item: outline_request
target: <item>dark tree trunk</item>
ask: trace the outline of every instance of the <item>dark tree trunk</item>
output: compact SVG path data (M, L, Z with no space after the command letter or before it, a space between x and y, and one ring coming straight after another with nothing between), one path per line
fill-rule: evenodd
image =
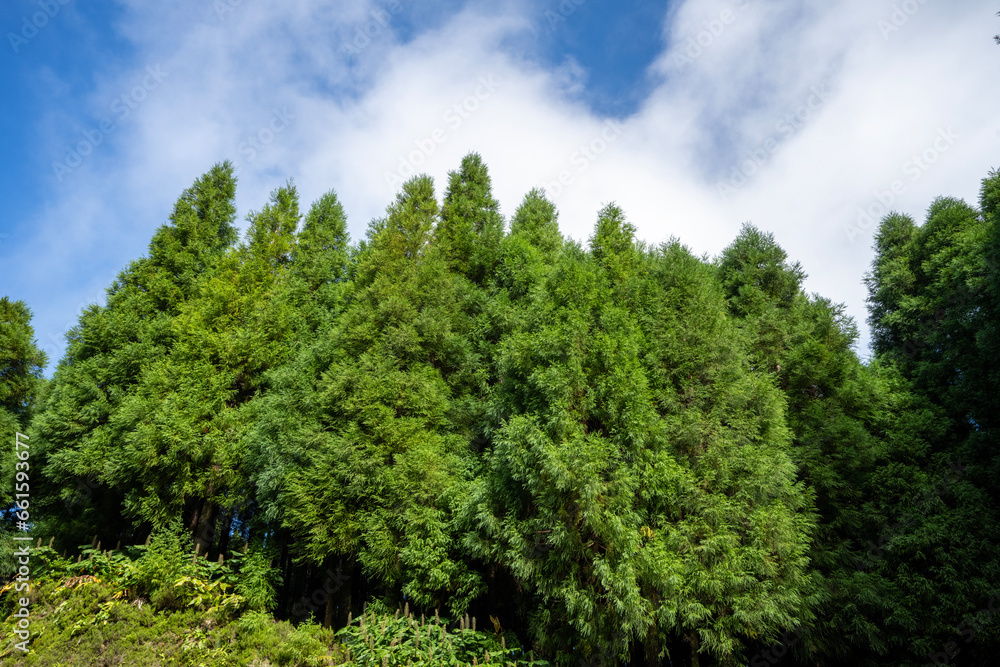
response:
M233 514L231 511L225 513L222 518L221 532L219 542L219 553L225 556L228 552L233 518Z
M278 567L282 573L282 584L278 592L277 610L286 618L290 615L290 600L297 599L291 595L292 591L291 571L289 565L287 541L282 540L281 554L278 563Z
M213 545L216 537L215 526L217 515L216 506L209 499L202 499L199 503L192 518L191 525L195 546L199 553L207 556Z
M337 628L346 626L348 614L351 610L352 594L352 581L354 577L354 563L352 558L338 560L336 570L328 569L326 574L327 578L326 586L328 597L324 623L325 627L331 627L335 624Z

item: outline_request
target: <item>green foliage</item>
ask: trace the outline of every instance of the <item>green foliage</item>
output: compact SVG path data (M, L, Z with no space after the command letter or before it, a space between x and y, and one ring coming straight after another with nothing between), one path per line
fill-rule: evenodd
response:
M307 392L297 374L282 376L289 388L279 387L273 399L293 410L294 417L274 417L292 428L270 431L284 443L282 457L274 462L282 466L280 486L286 526L300 538L303 555L316 564L332 556L355 557L366 571L383 582L397 584L422 604L443 604L446 590L454 607L462 609L477 592L477 578L456 558L445 494L462 469L463 444L460 435L449 431L450 375L463 372L470 355L461 333L470 326L454 305L462 302L461 286L429 242L438 211L429 179L418 177L408 182L384 219L373 222L365 249L358 256L352 299L336 328L303 352L298 363L306 368L313 395L301 404L289 405L283 391ZM260 436L257 446L278 449L273 442ZM267 471L263 474L274 479L280 473ZM266 415L273 414L271 406L265 403Z
M7 665L125 664L152 667L165 664L195 667L228 667L232 665L275 665L306 667L345 663L344 652L336 644L331 630L312 625L292 626L286 622L277 622L269 615L252 612L237 618L228 613L218 613L198 604L177 610L157 609L140 598L130 599L121 595L121 583L86 575L65 579L47 577L35 583L31 596L32 624L31 652L27 654L15 649L10 634L0 646L0 661ZM5 589L0 596L0 613L10 622L15 597Z
M30 323L31 312L23 301L11 301L5 296L0 299L0 411L14 418L21 427L26 426L40 383L41 371L48 361L45 353L38 349ZM4 424L4 443L9 443L9 424Z
M463 274L479 285L483 285L493 272L497 259L498 246L503 235L503 219L499 212L499 204L491 194L491 179L479 154L472 153L463 158L460 170L449 173L449 183L441 213L440 223L436 226L435 233L437 244L443 257L453 271Z
M14 498L11 493L29 491L32 486L30 482L34 477L32 466L37 460L22 460L16 455L15 440L18 433L26 434L41 391L46 386L40 372L47 362L46 356L37 346L31 324L31 313L26 304L3 297L0 300L0 486L9 504ZM15 526L12 506L8 505L0 518L0 580L5 580L16 571L14 555L15 546L12 533ZM27 438L16 438L31 450L32 441ZM28 508L33 516L34 509Z
M149 546L135 563L135 580L136 594L148 597L152 603L160 607L177 608L184 606L184 602L175 586L175 582L189 571L190 554L193 550L188 541L181 537L179 526L176 520L169 528L152 533Z
M896 587L896 599L886 613L887 643L899 645L897 656L912 660L935 653L954 637L958 623L993 595L992 583L1000 570L997 494L997 412L996 281L996 201L997 175L994 171L982 183L980 210L954 198L939 197L929 208L925 222L919 227L909 218L892 214L883 220L876 236L876 255L867 278L874 349L881 363L897 369L913 398L909 402L921 408L890 416L885 433L888 442L920 443L920 450L887 451L884 459L891 463L873 474L867 515L880 517L878 552L883 556L874 568ZM995 625L989 622L975 631L976 643L962 652L984 661L1000 638ZM911 498L908 503L885 493L886 488ZM913 505L919 506L922 516L914 516Z
M271 566L269 557L259 552L254 552L242 560L236 591L244 599L246 608L254 612L272 611L276 600L276 588L281 582L280 572Z
M893 212L881 222L867 284L875 357L863 365L854 350L859 332L842 305L803 291L804 270L767 233L748 223L714 262L696 257L676 240L649 248L617 204L602 207L586 246L561 236L556 208L539 189L528 193L505 229L486 165L474 152L449 177L441 205L429 176L411 178L359 243L350 246L344 209L331 190L301 215L297 189L288 182L247 218L246 237L237 245L233 166L217 164L182 194L144 256L131 263L108 289L107 305L85 307L51 382L43 381L26 305L0 299L0 435L9 443L18 429L30 437L32 535L53 536L53 546L33 549L35 653L23 660L4 645L3 664L61 664L67 645L81 664L550 664L757 664L795 629L788 664L925 664L966 630L960 661L987 665L1000 642L998 619L982 612L1000 575L1000 422L1000 174L983 179L978 208L948 197L934 201L923 225ZM14 572L11 511L0 528L0 573ZM10 487L17 463L6 445L0 455L0 482ZM494 631L468 628L489 608ZM0 595L0 612L14 611L13 587ZM297 628L273 618L300 617L312 615Z
M455 624L435 613L434 619L417 618L407 607L390 614L384 605L375 602L363 614L336 634L346 651L352 665L376 667L389 665L395 667L412 664L463 665L532 665L546 667L550 664L543 660L534 660L517 642L517 638L510 633L492 633L475 629L475 619L464 616Z
M772 635L807 614L803 594L809 530L808 495L794 483L781 404L773 390L747 375L725 318L721 296L704 265L677 245L647 253L633 244L631 224L611 205L601 212L589 255L568 244L545 282L531 293L523 326L501 342L500 378L490 410L499 426L485 455L485 472L475 484L466 516L470 529L465 542L480 558L504 564L535 596L532 624L536 643L568 665L573 654L557 651L573 644L583 653L624 657L633 642L664 657L671 636L689 639L720 657L740 653L739 636Z

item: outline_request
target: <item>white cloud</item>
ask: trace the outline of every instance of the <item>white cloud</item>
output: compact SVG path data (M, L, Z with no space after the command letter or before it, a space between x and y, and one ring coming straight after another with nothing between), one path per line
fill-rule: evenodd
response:
M40 238L33 253L59 259L67 270L37 277L49 292L72 294L61 303L33 302L40 331L59 327L66 319L65 304L93 287L64 281L97 251L105 278L140 253L180 192L216 160L240 160L240 212L262 206L270 190L293 177L306 205L329 188L336 189L345 205L355 240L394 197L385 177L407 160L434 176L441 195L447 174L469 150L480 151L489 166L504 213L510 216L528 189L565 180L556 196L563 232L585 241L600 206L617 200L643 237L656 243L674 234L697 253L721 251L746 219L771 232L810 275L807 288L846 303L860 324L866 318L861 277L871 260L871 228L850 241L844 231L878 192L903 179L907 187L892 205L922 221L924 210L939 193L976 200L980 179L997 163L1000 93L992 83L999 51L991 39L992 2L949 3L925 0L900 29L884 36L877 21L891 18L895 2L855 0L803 9L765 0L690 0L670 10L663 31L669 46L649 68L659 84L636 112L613 131L579 101L579 87L587 76L571 58L549 71L509 48L533 30L516 2L491 11L474 5L403 43L398 34L414 10L408 0L366 4L299 0L278 5L242 2L221 18L206 3L131 3L121 30L136 44L135 66L105 79L94 97L107 101L136 85L147 65L160 65L170 73L80 171L53 190L55 201L39 215ZM952 128L961 138L916 180L904 173L904 162L933 144L939 128ZM717 184L771 138L776 142L761 166L728 201L719 196ZM818 86L830 95L784 130L780 124L800 112ZM266 132L276 112L294 115L278 132ZM248 137L259 138L251 160Z

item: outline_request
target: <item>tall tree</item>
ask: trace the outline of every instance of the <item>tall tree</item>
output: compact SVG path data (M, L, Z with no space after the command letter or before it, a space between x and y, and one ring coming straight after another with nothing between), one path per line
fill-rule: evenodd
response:
M501 377L491 410L500 424L485 455L486 471L474 486L465 517L474 531L465 539L474 552L507 568L536 598L532 624L537 643L566 665L590 654L624 658L631 648L654 664L668 652L673 660L696 660L703 654L732 657L739 653L739 636L757 633L773 636L805 612L802 595L809 520L801 512L808 500L793 483L794 468L783 450L788 438L775 392L748 375L725 319L723 302L704 266L676 245L647 255L633 242L634 229L614 205L601 210L589 253L569 243L543 284L532 292L524 327L502 341Z
M918 228L911 219L896 215L884 218L876 236L876 256L866 280L869 291L870 320L874 333L873 348L881 362L897 367L925 408L923 423L899 419L885 438L921 443L918 456L907 461L904 452L890 452L887 458L898 466L875 471L870 510L884 527L895 515L901 528L881 532L887 566L884 573L899 589L899 597L887 619L903 654L910 659L940 654L940 646L956 639L956 625L991 596L988 583L1000 569L1000 553L997 549L998 506L995 482L995 448L977 415L987 422L995 418L978 398L997 392L989 362L996 350L986 343L995 325L990 320L990 239L993 232L988 194L996 185L989 177L983 184L983 212L953 198L939 198L930 206L925 223ZM963 659L985 659L996 647L1000 633L990 624L974 631L975 644L962 648ZM920 515L914 516L912 501L900 503L883 494L892 487L921 494ZM948 465L957 466L962 475L951 480L945 472ZM961 541L941 540L940 535L963 535Z
M176 341L170 354L148 365L136 390L122 404L114 420L125 435L112 459L114 473L108 475L117 488L126 489L126 512L131 516L160 526L181 515L195 533L195 539L204 550L212 547L217 537L216 523L221 513L227 517L248 506L253 497L242 463L242 440L250 424L242 408L263 392L265 371L287 361L295 327L302 318L275 294L288 271L299 216L296 188L290 185L272 192L271 201L259 212L251 213L245 243L227 254L198 281L198 293L185 301L172 323Z
M440 220L435 229L436 240L442 254L453 271L464 275L477 284L483 285L496 264L499 244L503 236L503 219L499 211L499 204L492 196L489 172L478 153L469 153L462 161L460 170L449 172L449 182L441 212Z
M965 366L963 398L969 404L971 420L975 425L969 439L968 456L970 460L987 462L982 473L982 484L989 489L994 499L1000 504L1000 171L994 170L983 180L980 195L980 210L984 223L980 272L982 277L976 297L964 314L973 321L975 345L970 362Z
M26 429L35 405L35 399L42 384L42 371L47 362L47 356L37 347L31 322L32 313L23 301L12 301L5 296L0 299L0 411L7 426ZM9 435L5 429L4 436Z
M183 303L197 293L199 278L216 264L235 238L235 180L230 163L215 165L180 196L167 223L159 228L151 241L148 255L131 263L108 289L107 305L85 308L78 325L68 333L67 354L58 365L45 401L32 425L48 487L60 490L45 499L46 529L55 534L63 547L73 547L98 535L110 542L133 529L132 521L124 519L123 502L132 480L123 478L113 462L128 436L128 420L121 419L121 406L136 391L145 370L167 355L176 342L175 320Z
M455 279L431 238L439 214L431 180L425 176L409 180L383 219L373 221L354 268L351 301L333 329L302 354L316 392L296 420L296 430L286 433L280 483L284 523L295 533L303 558L319 564L334 556L358 562L365 573L386 590L399 589L418 604L429 608L447 604L460 613L479 590L478 580L458 558L449 516L450 497L465 466L468 440L450 431L452 391L446 378L469 364L468 323L456 306L462 299Z
M18 433L26 433L38 396L45 384L42 371L47 362L46 354L38 348L31 323L31 312L23 301L12 301L6 296L0 298L0 488L4 489L8 499L15 490L16 472L27 472L29 484L33 476L30 457L25 462L16 455L16 441L20 440L31 450L31 441L17 438ZM0 577L5 579L16 570L17 564L14 555L15 542L10 538L14 523L13 511L20 509L12 504L5 507L0 520ZM29 516L36 515L35 509L28 505ZM36 497L37 493L28 493L29 502Z

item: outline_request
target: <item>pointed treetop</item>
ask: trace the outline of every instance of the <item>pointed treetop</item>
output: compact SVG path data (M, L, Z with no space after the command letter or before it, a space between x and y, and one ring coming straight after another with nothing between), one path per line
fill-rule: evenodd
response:
M293 254L295 271L304 277L314 288L320 285L341 280L345 277L348 252L349 239L345 212L335 192L331 190L314 202L306 218L304 227L299 234L297 244Z
M150 242L148 256L132 262L108 289L108 306L113 307L114 303L141 294L143 303L153 309L142 314L149 315L156 310L169 312L190 295L196 281L237 239L235 220L235 193L236 181L231 163L227 161L215 166L195 181L192 187L184 191L176 203L169 222L159 227ZM126 309L135 310L136 305L133 301Z
M545 195L544 190L535 187L527 194L515 213L511 226L511 234L523 236L532 245L537 248L545 255L552 256L562 247L563 239L558 226L558 213L555 206Z
M990 171L988 176L982 180L980 195L980 207L984 216L998 221L998 211L1000 211L1000 169Z
M734 306L734 300L742 296L747 297L745 289L758 290L767 300L786 305L800 292L802 281L807 277L799 263L788 264L786 252L775 242L773 233L765 233L749 223L745 223L736 239L724 249L718 261L719 274L727 297Z
M464 157L459 170L449 172L449 183L445 196L442 217L446 219L455 215L470 218L477 233L482 233L488 226L497 222L499 215L499 205L492 195L492 186L487 167L479 154L473 152Z
M462 161L460 169L449 173L449 183L441 213L441 219L435 234L443 254L453 269L481 282L495 259L495 248L503 235L503 219L499 211L499 204L492 195L491 180L487 168L479 154L470 152Z
M192 250L217 251L227 248L236 241L237 233L234 224L236 214L235 203L236 180L231 162L218 163L194 182L192 187L185 190L177 201L170 217L170 225L162 226L151 242L150 255L155 257L158 252L175 243Z
M384 218L373 220L367 232L370 247L379 246L390 252L391 256L410 259L423 255L426 246L430 239L430 234L438 218L439 208L435 197L433 179L424 173L413 177L404 184L401 192L397 194L396 199L388 208Z
M300 219L299 202L297 189L290 180L286 185L273 191L269 203L258 213L252 212L247 216L250 223L247 233L247 248L251 254L258 256L268 255L274 261L281 264L288 263L292 251L294 235Z
M598 219L593 236L589 240L590 249L593 257L603 264L607 258L624 254L634 249L634 238L636 227L627 221L623 212L616 204L610 203L603 207L598 215Z

